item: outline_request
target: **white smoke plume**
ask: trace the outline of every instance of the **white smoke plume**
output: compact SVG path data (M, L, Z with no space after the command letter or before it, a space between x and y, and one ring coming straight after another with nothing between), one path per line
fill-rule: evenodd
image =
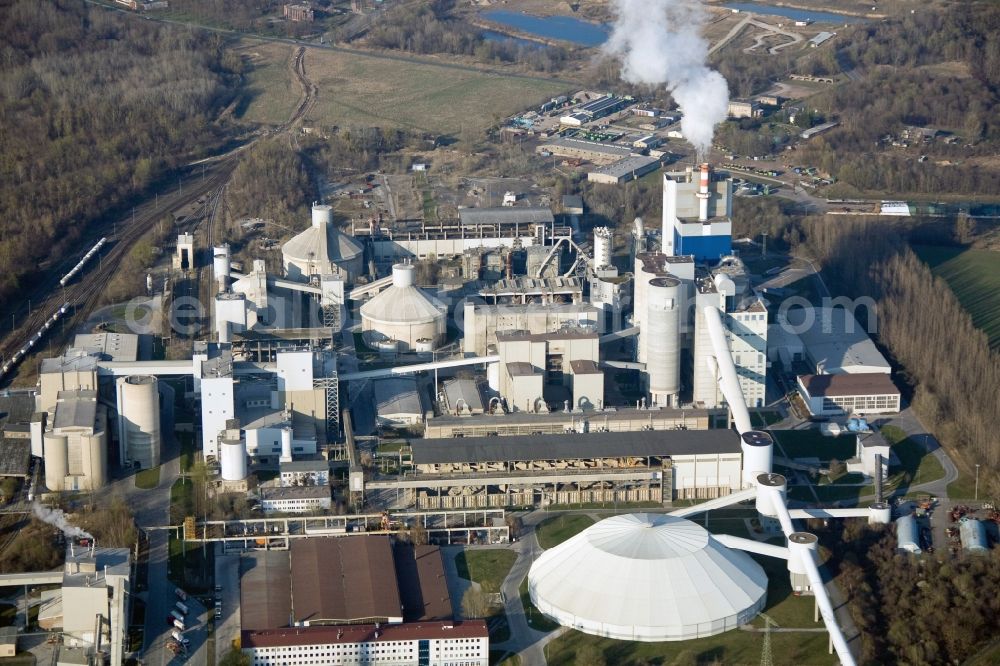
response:
M52 509L35 502L33 505L33 511L35 516L44 522L54 526L62 531L68 539L81 538L88 538L93 539L93 536L84 530L69 523L63 511L59 509Z
M621 73L624 80L636 84L665 85L682 111L681 132L695 148L701 160L711 148L714 126L726 118L728 109L728 86L722 75L707 66L708 44L700 33L704 18L704 11L699 0L615 0L614 4L617 16L609 39L604 47L607 52L622 59Z

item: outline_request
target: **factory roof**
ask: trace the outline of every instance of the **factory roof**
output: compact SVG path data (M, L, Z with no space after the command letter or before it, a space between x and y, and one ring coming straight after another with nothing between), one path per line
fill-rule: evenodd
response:
M888 373L868 373L809 375L800 376L798 380L811 397L824 397L871 395L900 394L899 390L892 381Z
M525 362L510 362L506 364L507 373L512 377L540 375L541 371L535 368L531 363Z
M396 624L387 624L377 627L373 624L363 624L329 627L302 627L256 631L241 631L241 647L246 648L264 648L269 647L380 642L474 638L488 638L488 631L484 620L449 621Z
M330 462L320 456L313 458L301 459L279 462L279 473L292 472L328 471L330 467Z
M330 498L330 487L325 485L318 486L298 486L276 487L261 487L261 500L265 502L270 501L277 501L301 499Z
M23 393L15 393L5 396L0 396L0 427L6 429L15 425L30 424L33 419L35 413L34 408L35 405L34 398L31 394Z
M597 315L598 311L597 307L589 303L552 303L541 306L537 304L489 304L481 303L474 306L477 314L488 313L505 314L519 312L541 312L557 314L562 313L583 313Z
M443 320L447 313L447 306L441 301L424 290L412 284L394 284L360 306L361 317L377 323L396 324L419 324ZM406 267L412 271L413 267Z
M289 592L291 588L291 577L288 551L258 551L249 553L240 559L241 573L240 587L241 591L240 609L242 629L248 630L271 629L287 625L291 614L291 598Z
M602 372L593 360L581 360L572 360L570 363L572 374L577 375L589 375L602 374Z
M653 455L659 456L728 453L740 453L740 437L733 431L726 429L709 430L677 430L591 433L566 435L514 435L502 437L465 437L453 439L431 439L411 440L414 464L444 464L448 463L578 459L632 455L636 456Z
M352 236L343 233L333 224L314 224L303 231L288 241L282 247L282 255L287 258L303 261L328 262L335 262L351 260L363 253L364 249L362 244Z
M605 166L599 167L590 173L605 175L620 179L634 172L642 171L660 162L658 158L647 156L629 156Z
M808 354L816 365L818 372L831 374L877 372L888 373L892 370L890 365L852 314L842 307L817 307L809 309L795 307L787 310L782 321L780 314L778 323L789 326L791 331L798 334Z
M622 103L623 100L612 95L606 95L602 97L584 104L578 107L578 111L586 114L595 115L599 114Z
M440 549L436 546L414 546L408 543L396 542L393 547L396 573L405 621L412 622L451 619L453 612Z
M425 403L416 378L412 377L392 377L373 380L373 387L376 409L379 415L386 416L396 414L415 414L422 415L425 410Z
M472 379L458 378L445 381L443 385L443 389L448 403L452 409L456 409L459 402L463 403L472 411L483 411L483 405L482 398L476 381Z
M55 662L58 666L66 665L75 666L88 666L90 663L89 650L83 647L73 647L62 645L58 646L57 655Z
M391 542L388 536L355 536L348 538L314 538L293 540L290 548L293 615L295 622L349 623L359 621L384 621L401 615L401 601L395 577Z
M569 327L554 331L542 333L534 333L524 330L513 330L497 331L496 336L498 341L510 340L518 340L545 341L561 339L596 339L598 334L595 328L580 326L578 327Z
M113 361L136 361L138 357L138 346L139 336L135 334L128 334L109 332L78 334L74 337L73 348L85 350L90 353L96 354Z
M584 205L583 199L581 195L563 195L561 201L563 209L583 209Z
M601 143L587 140L563 137L558 137L544 143L542 147L557 148L564 148L590 152L608 156L624 158L632 154L632 148L618 145Z
M458 211L461 224L465 226L489 224L551 224L555 221L550 207L526 207L510 206L508 207L472 208L463 208Z
M0 442L0 476L10 476L27 477L29 473L31 453L31 444L29 439L22 439L2 438Z
M54 358L48 358L42 359L40 373L58 373L70 371L89 371L96 370L99 358L83 350L75 349L71 349L64 354Z
M95 390L69 390L58 392L53 427L57 429L68 428L93 428L96 422L97 408L97 395Z

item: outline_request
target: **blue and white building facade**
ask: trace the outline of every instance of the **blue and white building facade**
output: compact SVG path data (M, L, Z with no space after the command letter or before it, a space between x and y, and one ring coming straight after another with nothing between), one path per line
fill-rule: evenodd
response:
M732 180L727 173L713 172L709 164L702 164L697 170L690 168L684 171L664 173L663 181L662 251L669 256L692 255L696 263L713 264L732 253Z

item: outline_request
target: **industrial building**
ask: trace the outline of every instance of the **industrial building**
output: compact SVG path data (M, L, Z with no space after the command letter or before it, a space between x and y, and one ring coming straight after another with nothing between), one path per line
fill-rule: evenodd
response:
M792 356L800 350L805 354L804 360L814 368L817 374L848 374L891 373L891 366L876 346L854 315L844 307L793 307L776 315L777 323L784 330L780 344L790 351L785 355ZM869 328L873 323L874 311L869 311Z
M889 414L898 413L901 409L901 392L895 385L888 374L878 373L854 373L842 374L804 375L797 377L797 389L812 416L836 416L856 414Z
M104 405L98 403L97 391L90 389L61 390L57 396L51 427L44 435L45 483L50 491L93 491L105 486L108 472L108 448L107 411Z
M757 118L763 116L763 111L757 102L748 100L729 100L728 105L727 114L729 118L733 118L737 119L744 118Z
M641 177L659 168L661 161L655 157L638 155L627 157L587 173L588 181L606 184L621 184Z
M597 432L551 435L520 435L410 440L411 455L402 457L403 472L366 481L365 492L395 492L399 506L427 509L452 509L563 504L656 502L668 505L675 499L701 499L721 496L742 488L742 463L740 438L730 429L621 432Z
M713 262L732 253L732 180L727 173L713 171L708 164L702 164L696 173L692 167L680 172L668 172L663 175L663 252L669 256L692 255L696 262Z
M541 612L562 624L593 635L632 641L677 641L708 637L749 623L765 607L768 582L763 568L744 552L727 548L704 528L686 519L661 514L627 514L605 519L543 554L532 565L527 583L531 600Z
M585 160L599 165L610 164L632 156L635 151L630 147L568 137L556 137L540 144L536 149L536 153L544 153L560 157Z
M307 4L285 4L283 7L283 16L290 21L295 22L314 22L314 10Z
M466 663L481 666L488 664L488 633L484 621L455 621L445 579L441 553L437 547L393 543L388 536L353 536L349 538L312 538L292 540L289 551L261 551L242 556L240 574L241 649L256 664L288 666L321 663L443 664ZM340 572L335 576L326 575L331 571Z
M496 344L498 332L518 330L537 335L560 332L568 329L593 331L598 334L602 334L600 310L589 304L551 304L543 306L533 304L521 305L496 305L478 304L467 301L464 307L463 326L464 330L463 349L468 355L485 356L489 347Z
M260 488L260 508L265 515L274 513L287 514L322 512L330 510L332 503L330 486L320 485L311 486L265 487Z
M382 426L403 427L422 424L430 411L424 392L417 379L411 376L401 376L376 379L372 383L377 421Z
M126 467L130 464L142 469L149 469L160 465L162 441L160 422L160 398L156 376L140 375L117 378L117 389L119 458Z
M310 227L282 245L282 257L285 274L290 280L309 281L313 276L330 275L340 275L347 283L352 283L363 273L363 246L352 237L341 232L332 221L332 206L315 204L312 208L312 222Z
M415 269L412 265L398 264L392 268L392 285L363 304L360 309L363 339L368 346L383 351L432 351L445 341L447 306L415 285Z

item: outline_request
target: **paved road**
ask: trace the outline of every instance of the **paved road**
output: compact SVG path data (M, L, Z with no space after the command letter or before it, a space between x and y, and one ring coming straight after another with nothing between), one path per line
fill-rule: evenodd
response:
M214 597L222 599L222 619L216 623L215 636L215 650L216 662L220 661L229 650L234 640L238 638L241 626L241 621L239 603L240 599L239 586L239 567L240 559L238 555L222 555L222 544L216 544L215 575L216 586L221 587L221 591L216 593Z

